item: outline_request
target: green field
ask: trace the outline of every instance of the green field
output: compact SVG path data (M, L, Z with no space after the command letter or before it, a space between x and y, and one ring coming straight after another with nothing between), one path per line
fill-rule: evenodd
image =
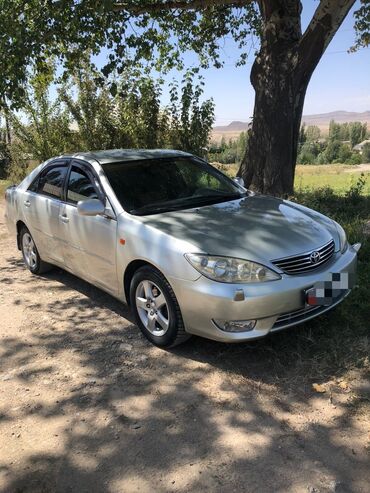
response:
M295 187L296 191L306 188L315 189L325 187L329 187L339 194L344 194L352 186L356 184L358 180L362 175L365 181L365 185L363 189L363 194L370 195L370 165L366 169L364 165L356 166L334 165L312 165L308 166L298 165L296 172Z
M366 195L370 194L370 165L363 165L355 166L334 164L336 165L298 165L296 168L295 189L298 193L303 190L308 189L315 189L329 187L338 194L343 195L349 190L351 186L355 185L362 174L365 182L362 193ZM239 167L238 165L225 165L213 164L231 177L235 177Z

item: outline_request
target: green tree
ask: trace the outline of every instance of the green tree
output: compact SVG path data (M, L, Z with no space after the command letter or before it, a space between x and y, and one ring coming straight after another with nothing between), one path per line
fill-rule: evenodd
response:
M339 153L341 146L341 142L338 140L330 139L327 146L324 155L325 153L325 163L333 163L339 157Z
M311 125L307 127L306 132L306 140L309 142L316 142L319 140L321 133L319 126Z
M201 98L203 93L203 82L201 78L199 83L194 85L193 79L194 74L190 71L185 74L180 90L176 82L172 83L170 94L171 98L170 109L171 123L169 131L169 141L170 147L191 152L200 156L205 156L207 152L207 147L214 121L214 103L212 99L201 102Z
M333 120L331 120L329 126L329 139L332 141L340 141L341 139L341 125L337 123Z
M307 141L302 147L298 156L297 161L298 163L303 164L315 164L316 160L317 155L318 156L319 152L319 148L316 143L311 141Z
M69 84L64 84L59 93L71 116L74 124L77 128L76 136L79 150L83 151L113 148L117 140L118 127L116 121L116 115L114 103L110 93L105 86L101 87L97 85L93 72L84 64L76 70L76 73ZM74 93L78 93L74 99L73 95Z
M298 149L300 150L304 143L305 143L307 139L306 130L306 126L304 122L301 126L299 135L298 144Z
M346 122L340 125L340 140L345 141L346 141L350 140L349 131L349 124Z
M338 151L337 161L340 163L346 163L350 160L352 156L352 152L350 147L346 144L341 144Z
M361 142L366 138L367 130L367 125L360 122L352 122L348 125L349 129L349 139L351 143L352 147Z
M29 161L33 159L39 162L45 161L51 157L73 150L73 136L70 128L71 120L68 114L63 107L59 98L51 101L49 94L49 86L52 79L51 74L34 74L25 93L25 101L22 112L22 117L15 113L8 114L13 134L12 142L9 147L10 161L9 176L15 180L23 178L28 168Z
M122 72L128 64L143 61L161 70L184 66L182 54L190 50L198 55L201 66L222 66L219 40L226 36L232 36L241 49L238 63L245 63L250 49L248 42L253 34L258 35L260 47L252 68L251 79L256 95L253 122L249 134L248 146L240 172L249 186L268 193L283 194L292 192L300 123L306 90L312 74L330 42L356 0L321 0L304 33L301 28L302 2L297 0L132 0L127 2L86 0L69 0L54 2L25 2L21 0L0 0L0 23L2 30L0 41L0 94L14 104L21 104L28 67L36 66L41 71L50 57L56 57L67 71L73 72L83 54L90 51L96 55L103 46L109 49L109 61L102 70L105 76L116 70ZM354 49L368 45L368 1L362 0L356 15L357 42Z
M370 163L370 143L366 143L363 148L361 158L362 156L362 161L365 163Z

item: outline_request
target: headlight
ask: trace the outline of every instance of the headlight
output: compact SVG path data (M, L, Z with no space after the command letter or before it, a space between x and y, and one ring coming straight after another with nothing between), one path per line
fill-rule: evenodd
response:
M257 263L241 259L215 256L211 256L204 254L184 254L189 263L202 274L210 279L221 282L230 283L238 283L261 282L277 280L281 278L280 275L264 266Z
M346 234L344 230L341 225L335 222L335 225L338 233L340 246L340 251L343 253L347 248L348 244Z

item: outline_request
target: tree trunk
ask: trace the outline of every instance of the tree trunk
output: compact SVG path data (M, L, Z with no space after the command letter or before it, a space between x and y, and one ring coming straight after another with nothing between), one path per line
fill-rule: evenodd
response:
M334 34L337 30L353 4L355 0L322 0L318 6L314 16L304 35L302 35L300 20L302 6L299 0L258 0L263 22L263 32L261 38L261 47L251 71L251 82L255 90L255 104L252 125L248 132L248 145L238 175L243 177L247 187L263 193L285 197L293 194L294 177L298 146L299 132L306 90L312 74Z
M239 173L243 178L247 187L263 193L284 196L292 194L293 190L295 165L299 130L307 84L298 76L297 69L299 54L299 43L302 37L300 20L301 8L300 2L285 0L273 2L266 2L262 0L259 4L264 23L261 48L252 68L251 75L251 82L255 90L255 104L252 125L248 133L248 146Z
M12 144L11 143L11 132L10 127L9 118L7 113L5 113L5 128L6 126L5 143L8 145Z
M291 54L284 52L275 60L271 57L264 57L268 61L261 67L261 58L257 59L253 68L251 78L255 91L255 105L252 125L248 133L248 146L239 173L249 188L265 193L282 196L292 194L293 190L295 165L296 161L299 132L307 83L299 77L287 59Z

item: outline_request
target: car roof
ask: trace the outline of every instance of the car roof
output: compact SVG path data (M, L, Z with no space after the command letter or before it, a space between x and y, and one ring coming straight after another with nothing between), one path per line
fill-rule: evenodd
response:
M160 149L151 150L137 149L114 149L112 150L104 150L88 152L83 152L74 154L70 157L78 158L90 161L93 160L97 161L102 165L112 163L125 162L129 162L143 160L179 157L191 156L191 154L176 150Z

